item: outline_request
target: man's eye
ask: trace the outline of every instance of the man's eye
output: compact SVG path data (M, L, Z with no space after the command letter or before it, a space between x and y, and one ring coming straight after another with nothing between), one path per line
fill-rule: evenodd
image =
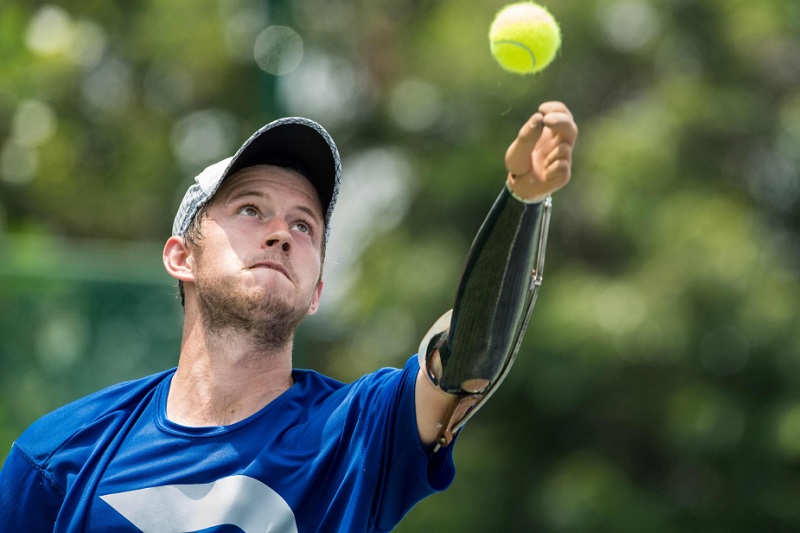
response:
M252 206L244 206L239 209L239 213L244 215L247 216L258 216L258 212L256 208Z
M311 233L311 229L309 225L304 222L296 222L293 226L293 228L303 233L309 234Z

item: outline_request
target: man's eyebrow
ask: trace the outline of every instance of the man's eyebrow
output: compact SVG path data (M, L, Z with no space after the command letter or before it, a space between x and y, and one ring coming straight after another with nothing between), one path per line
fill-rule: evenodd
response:
M323 219L322 215L315 210L304 205L297 205L297 209L307 214L317 222L321 224Z
M244 197L250 196L254 196L267 199L271 198L271 196L265 192L244 188L238 188L234 187L232 191L226 196L225 201L230 202L238 199Z

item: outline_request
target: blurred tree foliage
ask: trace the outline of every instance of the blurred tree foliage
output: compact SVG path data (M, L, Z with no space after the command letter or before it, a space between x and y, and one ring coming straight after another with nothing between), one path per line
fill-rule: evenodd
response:
M262 123L290 113L312 117L329 129L344 155L345 187L334 223L322 312L300 331L295 362L347 381L383 365L401 366L432 322L451 305L462 259L504 178L503 153L519 127L543 100L568 102L580 125L573 183L556 196L544 287L518 362L502 389L466 429L456 448L458 475L452 488L415 508L398 530L489 531L783 531L800 529L800 175L800 4L795 0L568 0L545 3L561 23L565 41L559 59L536 77L516 77L499 70L488 53L487 31L501 0L298 0L94 1L45 3L5 0L0 8L0 446L0 459L18 434L39 415L88 392L176 364L182 311L158 259L180 197L196 171L228 154Z

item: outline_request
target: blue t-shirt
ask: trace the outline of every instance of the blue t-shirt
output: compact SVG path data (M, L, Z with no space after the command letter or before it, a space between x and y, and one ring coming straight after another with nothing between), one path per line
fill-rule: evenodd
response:
M385 368L347 385L312 371L293 370L294 385L257 413L238 423L219 427L186 427L170 422L166 416L166 399L175 369L135 381L116 385L56 410L33 424L14 444L0 474L0 531L248 531L390 531L417 502L434 492L445 489L453 481L452 445L430 456L419 442L413 393L419 364L413 356L402 370Z

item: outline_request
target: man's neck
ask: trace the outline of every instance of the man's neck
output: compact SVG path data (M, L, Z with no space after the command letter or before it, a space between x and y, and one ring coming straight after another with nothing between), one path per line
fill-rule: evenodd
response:
M199 323L195 322L195 327L186 323L178 369L172 380L167 402L167 416L171 421L188 426L218 426L229 425L242 420L257 412L292 386L292 344L276 350L266 350L255 345L250 339L232 331L209 332Z

